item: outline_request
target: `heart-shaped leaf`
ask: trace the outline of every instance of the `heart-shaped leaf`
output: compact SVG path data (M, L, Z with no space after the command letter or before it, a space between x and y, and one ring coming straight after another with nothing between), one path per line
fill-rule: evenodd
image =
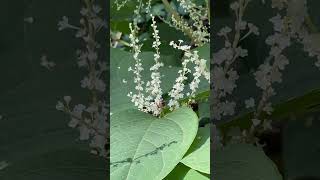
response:
M168 114L162 118L157 118L151 115L132 109L126 110L115 114L111 116L111 146L110 165L111 179L132 180L150 179L155 180L161 180L170 173L179 162L187 151L192 143L196 135L198 127L198 117L190 108L182 107Z
M217 149L215 154L214 169L214 175L215 179L230 180L240 179L247 180L257 180L255 179L264 180L281 180L282 178L275 165L264 153L262 149L249 144L233 144L227 146L222 149Z
M187 166L198 171L208 174L210 174L210 127L208 124L207 126L200 128L199 129L196 137L193 143L189 149L186 156L181 160L182 163Z

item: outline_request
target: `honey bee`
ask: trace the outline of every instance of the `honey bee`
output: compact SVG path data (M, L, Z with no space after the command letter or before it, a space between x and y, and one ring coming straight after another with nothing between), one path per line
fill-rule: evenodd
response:
M189 104L192 109L196 112L198 111L198 103L197 102L193 102Z
M162 109L165 105L164 101L162 99L161 101L156 103L157 107L160 109Z

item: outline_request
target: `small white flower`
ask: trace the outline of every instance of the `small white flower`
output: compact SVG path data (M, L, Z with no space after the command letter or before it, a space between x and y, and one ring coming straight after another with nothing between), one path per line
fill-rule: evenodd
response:
M34 22L34 18L32 17L27 17L23 19L25 20L24 21L31 24Z
M273 23L274 27L274 30L278 32L282 32L283 28L284 28L284 24L282 18L278 13L277 15L271 18L270 19L269 21Z
M68 124L69 127L74 128L79 124L79 120L75 118L71 118L71 119Z
M47 56L46 55L42 55L40 59L41 60L40 65L48 69L49 70L51 70L56 64L54 62L50 61L47 60Z
M80 114L86 109L86 106L82 104L77 104L79 105L74 106L73 111L73 113Z
M71 100L71 97L69 96L64 96L64 102L65 100L66 104L69 104Z
M222 49L218 51L219 52L213 54L213 62L219 65L226 61L228 61L232 60L234 54L232 48L222 48Z
M219 67L215 67L214 66L212 75L213 77L213 82L215 82L215 86L213 87L217 90L221 90L224 93L232 93L233 89L237 87L236 86L235 82L239 77L237 73L237 72L232 69L227 72L224 71L223 68Z
M80 81L82 89L83 88L87 88L88 87L90 89L92 89L92 86L89 78L88 77L84 77L84 79Z
M264 111L268 114L270 115L272 113L273 109L271 105L271 103L267 103L263 109L263 111Z
M9 163L6 161L1 161L0 164L0 170L2 170L9 166Z
M263 126L264 130L272 130L272 124L271 126L272 121L270 120L265 119L263 122Z
M63 16L61 21L58 22L58 30L61 31L68 28L75 29L80 29L77 27L69 24L69 20L68 17L64 16Z
M284 70L285 66L289 64L289 61L286 56L282 55L280 55L276 60L275 62L274 62L277 67L281 70Z
M255 101L252 97L250 98L246 100L245 99L245 104L246 108L251 108L255 106Z
M232 31L232 29L230 27L226 26L227 27L223 27L218 33L218 36L228 36L226 35Z
M235 110L235 106L236 106L235 102L232 102L226 101L221 104L221 108L223 112L223 115L233 115Z
M259 32L258 27L257 27L253 24L252 23L248 23L249 31L250 31L254 34L258 36L259 34Z
M248 50L244 49L240 48L242 47L237 47L236 50L237 54L241 57L245 57L248 56Z
M58 101L56 105L56 109L60 111L64 111L65 106L64 105L61 101Z
M257 119L251 119L251 120L253 124L254 127L255 125L255 127L259 125L261 122L261 120Z
M235 11L237 11L237 10L240 6L238 2L239 1L234 1L236 2L233 2L230 6L231 9Z

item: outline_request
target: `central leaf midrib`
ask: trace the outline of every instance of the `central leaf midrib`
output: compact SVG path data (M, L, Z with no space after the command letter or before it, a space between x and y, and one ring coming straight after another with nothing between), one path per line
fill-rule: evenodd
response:
M145 138L145 137L149 130L151 126L154 122L154 120L153 118L151 123L150 121L150 125L146 128L146 130L139 143L137 147L133 157L132 159L134 160L136 158L137 152L142 142ZM130 163L128 172L126 178L126 180L128 179L131 169L132 165L132 163Z

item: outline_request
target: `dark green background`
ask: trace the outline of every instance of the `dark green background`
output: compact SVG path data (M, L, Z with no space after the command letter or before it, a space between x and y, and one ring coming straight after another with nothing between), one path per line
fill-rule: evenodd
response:
M7 161L10 166L0 171L0 180L41 180L45 179L91 180L107 179L107 162L100 158L90 154L87 142L77 140L79 136L79 130L67 127L69 117L55 109L56 102L66 95L72 96L72 104L82 103L86 104L88 100L88 92L80 87L80 81L86 72L77 68L75 51L81 44L80 39L76 39L73 32L69 30L59 32L57 24L63 16L67 16L72 24L79 24L81 1L65 1L61 0L55 1L32 0L18 1L1 0L0 11L0 97L0 114L4 116L0 123L0 161ZM54 61L57 65L51 72L40 65L40 58L42 54L46 54L49 61ZM25 23L23 18L32 16L34 20L33 24Z

